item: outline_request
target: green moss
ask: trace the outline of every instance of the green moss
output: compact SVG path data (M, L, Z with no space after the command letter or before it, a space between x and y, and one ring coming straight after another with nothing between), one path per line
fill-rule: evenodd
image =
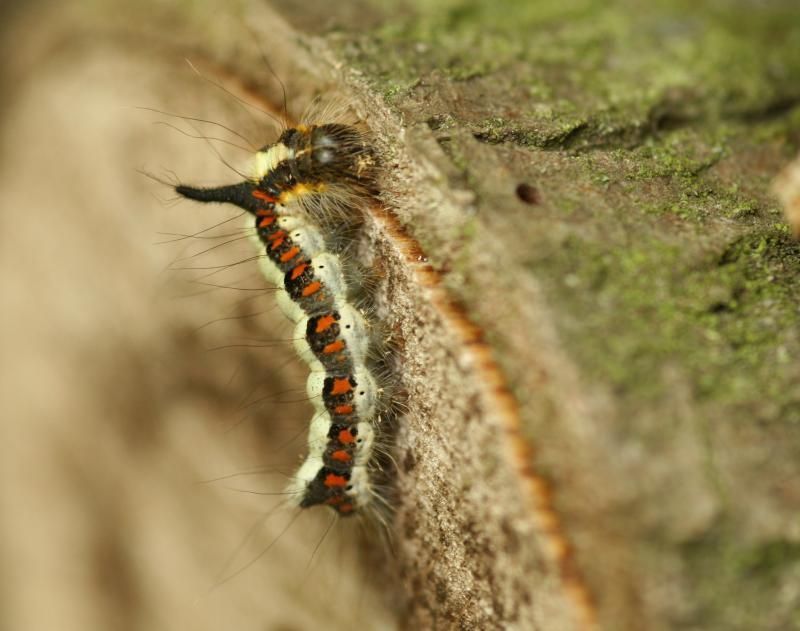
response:
M635 176L639 179L647 179L657 177L692 177L711 167L726 155L726 140L724 136L727 131L725 127L712 127L701 132L688 128L664 135L660 139L649 138L630 156L637 166Z
M681 622L681 629L725 629L730 631L757 629L800 629L800 616L798 612L798 596L792 598L791 591L778 599L778 603L767 609L762 606L766 602L775 602L775 596L788 588L800 574L800 544L782 539L747 545L743 545L732 525L719 526L702 538L684 546L683 552L686 563L686 574L693 590L700 596L699 601L704 604Z
M722 12L711 3L700 4L678 1L648 3L647 8L622 0L612 3L587 0L572 2L518 0L504 3L501 10L482 0L444 2L410 1L405 18L396 13L380 27L364 33L342 50L353 64L362 68L388 99L436 72L458 85L503 74L513 75L507 102L494 100L495 109L516 109L518 90L551 106L548 115L556 127L566 112L565 128L581 120L587 127L582 139L588 147L617 137L633 143L659 128L702 118L768 116L800 98L800 55L800 8L760 5L757 10L749 2ZM539 125L544 117L516 111L507 121L506 131L494 130L501 140L541 147L533 132L521 133Z
M800 297L800 249L782 230L768 229L734 241L721 251L699 249L688 257L685 245L651 236L627 247L615 247L572 235L544 266L540 260L533 264L541 277L549 272L558 279L570 278L574 291L552 288L563 299L563 312L579 314L579 320L562 322L567 339L573 335L582 342L573 349L590 374L610 383L632 402L665 396L659 374L672 363L686 372L698 401L713 400L721 409L755 405L763 397L769 397L769 405L757 412L761 419L800 422L800 394L791 374L773 370L775 365L800 352L796 335Z
M752 165L781 144L760 146L753 142L754 132L776 121L732 122L710 120L702 127L682 127L654 136L633 147L580 152L554 170L540 170L538 177L557 193L550 222L533 229L517 224L528 235L530 251L537 253L528 261L529 269L550 289L549 298L558 313L572 314L558 323L563 337L581 367L600 382L609 383L631 410L652 405L670 394L660 376L672 366L684 376L698 401L709 404L717 416L751 417L767 421L800 422L800 392L795 371L775 369L786 364L787 357L800 356L800 249L778 218L776 202L767 195L768 178L753 178ZM460 185L475 191L491 208L495 223L500 183L485 176L490 168L480 160L467 138L448 132L445 149L461 175ZM528 130L512 128L505 117L481 119L472 134L483 142L550 148L541 126ZM567 236L553 243L547 235L552 232ZM793 133L793 123L782 122L784 133ZM601 227L605 224L618 235L613 238ZM448 125L458 130L458 122L447 116ZM541 154L533 154L531 164L541 163Z
M534 147L546 148L562 146L586 127L586 120L564 116L559 118L539 120L536 125L522 126L511 124L501 118L490 118L471 126L475 137L485 142L496 144L510 142L523 147Z

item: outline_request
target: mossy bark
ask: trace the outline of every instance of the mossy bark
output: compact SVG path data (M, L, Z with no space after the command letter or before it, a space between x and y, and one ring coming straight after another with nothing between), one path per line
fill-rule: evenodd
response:
M664 0L641 10L636 2L472 2L348 3L315 2L242 5L241 19L222 23L207 6L180 5L114 26L116 47L123 33L155 50L216 63L246 87L280 103L280 89L260 58L259 45L288 87L290 110L329 88L348 95L373 129L385 158L384 199L468 320L480 327L519 409L523 432L536 451L530 466L552 486L555 510L603 629L800 629L800 251L768 190L771 179L800 148L800 11L790 3L734 2L733 7ZM489 444L501 425L481 395L480 368L448 346L451 325L429 293L415 286L414 268L376 223L374 245L388 262L388 297L397 301L396 329L402 331L407 355L399 377L409 392L409 414L401 422L395 547L412 622L443 627L568 628L579 623L555 584L564 579L541 552L540 532L525 522L525 505L512 506L515 474L502 447ZM169 15L177 24L166 38Z
M403 202L405 183L389 198L469 314L486 332L522 409L526 429L537 449L536 466L554 482L556 504L578 549L578 560L607 628L783 629L800 627L800 538L800 251L769 192L769 182L800 147L800 12L792 3L713 5L678 2L639 3L577 3L408 3L403 10L370 3L357 18L310 2L300 15L287 4L282 14L300 28L322 37L401 120L407 134L402 148L462 200L457 216Z

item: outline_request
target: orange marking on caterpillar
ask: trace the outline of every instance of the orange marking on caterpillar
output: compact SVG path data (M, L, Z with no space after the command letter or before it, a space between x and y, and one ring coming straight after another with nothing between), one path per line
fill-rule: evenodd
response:
M328 473L325 478L324 485L329 488L343 487L347 485L347 480L344 476L338 475L332 473Z
M273 224L276 218L275 215L270 214L272 215L262 216L263 218L259 221L258 226L259 228L263 228Z
M334 378L332 387L330 393L332 395L339 395L349 393L353 388L348 377L344 378Z
M346 343L342 340L338 340L324 347L322 353L326 355L337 353L345 349Z
M309 264L307 262L303 262L295 267L291 270L290 279L295 280L301 275L302 275L307 268Z
M274 203L278 200L264 191L258 189L254 189L251 193L253 197L270 203Z
M321 333L325 331L332 326L336 322L336 318L333 315L329 314L324 316L323 316L318 319L315 332L317 333Z
M270 237L270 249L273 250L277 249L285 240L287 236L287 232L280 230Z
M330 454L331 458L336 461L345 463L351 461L352 457L347 451L343 450L338 450Z
M322 283L318 281L315 281L304 288L301 293L302 297L307 297L311 296L319 291L322 287Z
M310 184L299 182L289 190L289 195L293 197L301 197L313 193L323 192L326 188L324 183Z
M353 414L355 408L351 405L341 405L334 408L334 414L340 416Z
M351 444L355 442L355 438L350 429L344 429L339 431L338 437L338 441L343 444Z
M299 246L294 246L280 257L280 261L284 263L289 261L300 253L300 249Z

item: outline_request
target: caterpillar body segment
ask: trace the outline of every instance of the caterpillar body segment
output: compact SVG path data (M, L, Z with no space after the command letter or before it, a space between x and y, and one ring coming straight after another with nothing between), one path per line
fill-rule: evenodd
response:
M331 310L337 301L347 296L347 285L338 256L327 252L323 252L312 258L301 260L285 274L283 285L286 297L306 314L312 315ZM287 309L286 316L291 317Z
M308 317L298 322L294 337L296 349L301 358L310 365L315 361L322 365L327 372L340 373L352 371L356 365L362 365L366 360L370 342L366 322L362 313L347 302L337 302L331 310Z
M376 416L380 391L371 372L362 366L357 367L352 373L330 374L317 363L318 369L313 366L307 381L307 393L317 413L328 413L334 422L342 424L353 424L363 421L369 421Z
M328 468L340 470L345 470L353 466L365 466L368 462L375 439L375 431L373 425L369 422L362 422L350 425L334 423L329 414L323 413L315 416L309 429L309 457L320 457Z
M368 506L373 496L368 468L364 466L353 466L345 470L336 470L326 466L321 456L311 454L300 467L287 488L287 494L295 500L298 506L305 508L321 504L329 506L342 516L352 515L357 509L362 509Z

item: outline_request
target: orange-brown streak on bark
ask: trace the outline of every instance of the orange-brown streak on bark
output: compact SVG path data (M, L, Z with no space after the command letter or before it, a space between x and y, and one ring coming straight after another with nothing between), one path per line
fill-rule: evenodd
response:
M526 490L539 534L552 560L557 568L566 594L575 607L576 617L583 630L596 629L597 617L594 602L579 570L572 545L566 536L560 519L553 506L553 492L551 484L533 469L534 449L522 435L521 419L516 399L508 389L504 375L493 357L491 349L483 339L483 331L468 318L465 311L444 289L439 273L429 265L421 265L417 262L426 259L421 247L407 232L392 213L376 202L369 210L376 222L402 255L419 285L426 288L436 309L475 359L480 371L478 382L484 385L484 396L490 409L497 410L503 420L508 447Z

